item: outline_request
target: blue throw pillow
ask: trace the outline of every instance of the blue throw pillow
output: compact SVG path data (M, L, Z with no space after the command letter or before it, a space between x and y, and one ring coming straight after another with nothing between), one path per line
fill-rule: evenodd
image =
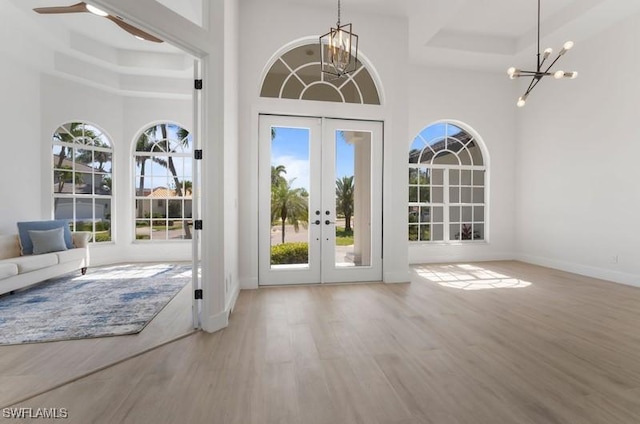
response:
M44 230L40 231L34 230L29 230L28 232L33 244L33 254L35 255L68 250L64 238L64 227L59 227L51 230Z
M29 230L41 231L45 230L49 230L62 227L64 228L64 238L66 246L69 249L74 248L68 220L61 219L61 220L38 221L22 222L17 222L18 229L18 233L23 255L33 254L33 244L29 234Z

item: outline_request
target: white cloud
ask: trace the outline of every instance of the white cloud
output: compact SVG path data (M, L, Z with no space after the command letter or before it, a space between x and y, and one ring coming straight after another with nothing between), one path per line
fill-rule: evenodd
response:
M272 166L284 165L286 169L286 174L282 175L288 180L295 178L292 184L292 187L303 187L309 191L309 178L310 168L308 160L304 160L291 156L283 155L285 156L273 157L271 163Z

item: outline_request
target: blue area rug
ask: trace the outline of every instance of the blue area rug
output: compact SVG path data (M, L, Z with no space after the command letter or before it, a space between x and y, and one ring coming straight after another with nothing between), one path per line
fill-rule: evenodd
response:
M122 335L139 333L191 279L191 265L161 264L133 264L90 268L85 276L74 273L60 278L52 279L28 289L0 297L0 344L6 345Z

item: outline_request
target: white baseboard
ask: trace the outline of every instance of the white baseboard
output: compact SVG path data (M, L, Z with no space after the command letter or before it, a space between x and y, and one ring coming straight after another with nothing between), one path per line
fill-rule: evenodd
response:
M213 316L207 317L203 317L202 328L205 331L211 333L218 331L227 327L229 322L229 317L234 308L238 298L240 290L239 286L235 286L225 308L225 310Z
M479 262L502 261L517 260L518 256L512 252L497 252L499 253L452 255L450 254L439 255L429 254L428 257L416 256L417 257L410 256L409 265L430 264L451 263L474 262Z
M640 287L640 275L632 274L575 263L567 262L539 256L520 254L515 259L524 262L547 267L599 279L636 287Z
M228 302L226 306L226 310L229 311L229 315L234 310L237 299L239 295L240 289L239 285L235 285L235 286L230 297Z
M410 275L408 267L406 271L390 272L385 272L383 276L383 282L388 284L397 283L408 283L410 280Z
M218 331L227 327L228 323L229 311L225 310L216 315L207 317L203 317L202 328L205 331L211 333Z
M259 287L258 284L258 278L256 277L251 277L253 278L242 279L240 282L240 289L244 290L247 289L256 289Z

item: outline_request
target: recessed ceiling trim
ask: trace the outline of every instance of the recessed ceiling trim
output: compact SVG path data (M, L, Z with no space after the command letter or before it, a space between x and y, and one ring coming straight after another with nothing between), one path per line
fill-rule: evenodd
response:
M506 55L514 55L516 52L516 39L502 36L481 34L475 34L459 31L441 30L432 37L426 44L427 47L437 47L464 51L486 53Z

